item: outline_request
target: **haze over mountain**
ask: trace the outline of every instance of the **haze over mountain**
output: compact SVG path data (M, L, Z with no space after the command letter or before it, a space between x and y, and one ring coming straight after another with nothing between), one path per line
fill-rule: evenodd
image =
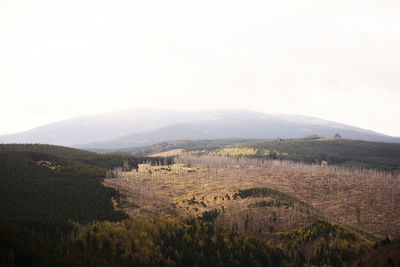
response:
M312 117L293 115L270 115L257 112L242 110L194 111L187 112L177 111L160 111L142 108L92 116L80 117L49 124L35 128L31 130L14 134L0 136L0 143L42 143L87 148L105 148L109 149L133 147L152 144L165 141L195 139L247 138L299 138L311 135L330 136L338 133L344 138L371 141L394 142L400 142L400 139L375 132L339 123Z

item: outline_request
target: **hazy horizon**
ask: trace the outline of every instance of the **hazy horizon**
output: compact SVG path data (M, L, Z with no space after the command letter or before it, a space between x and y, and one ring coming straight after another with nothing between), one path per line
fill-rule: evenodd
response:
M61 120L141 107L155 109L200 110L237 109L248 110L271 114L288 114L310 116L346 124L400 138L400 126L397 122L400 115L400 77L398 73L400 66L400 1L337 1L333 2L307 1L268 2L262 1L204 1L197 3L185 1L77 1L59 2L40 0L34 2L5 0L0 3L0 88L1 95L0 116L0 135L20 132Z
M135 115L144 113L149 114L169 114L168 116L179 120L180 117L185 117L189 114L195 115L196 123L199 118L201 122L204 118L202 114L206 114L211 117L210 120L214 120L215 113L219 113L220 112L226 114L231 112L235 113L238 112L242 115L246 113L258 113L269 116L270 115L276 118L280 118L284 121L295 121L299 123L305 122L313 124L313 120L316 124L323 125L320 120L325 121L331 125L339 124L340 127L345 125L358 128L354 125L344 124L338 121L333 121L318 117L298 114L270 113L248 109L199 109L190 109L190 110L158 108L140 107L134 108L122 109L109 112L100 112L100 113L77 116L43 124L21 131L3 134L0 133L0 136L4 136L23 133L39 128L53 125L54 124L67 122L70 121L75 123L82 122L80 119L86 120L92 118L99 123L99 118L102 118L103 122L108 123L114 118L119 121L123 117L127 118L126 114L135 114ZM371 129L357 127L361 129L374 132L380 134L384 134L384 133L371 130ZM161 128L165 127L164 124L154 128ZM174 125L174 123L168 124L169 126ZM386 136L397 137L389 135Z

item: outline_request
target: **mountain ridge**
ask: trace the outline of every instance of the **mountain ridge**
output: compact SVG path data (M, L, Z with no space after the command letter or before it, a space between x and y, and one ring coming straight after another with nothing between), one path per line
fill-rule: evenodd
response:
M80 148L122 148L154 144L165 141L195 139L246 138L266 139L271 138L300 138L311 135L332 136L338 133L345 138L369 141L390 142L399 143L400 139L372 131L340 123L309 116L293 115L275 115L245 110L229 110L195 111L158 110L139 108L108 113L74 118L37 127L28 131L0 136L0 143L42 143L68 146Z

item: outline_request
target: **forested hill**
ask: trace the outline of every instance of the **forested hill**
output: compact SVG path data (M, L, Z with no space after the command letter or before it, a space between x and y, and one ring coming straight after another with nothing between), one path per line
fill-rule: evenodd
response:
M114 189L104 187L101 183L108 169L117 166L121 166L125 160L133 167L147 159L143 158L126 157L115 155L103 155L85 151L58 146L27 144L22 145L8 144L0 146L0 217L12 218L38 219L50 222L65 222L71 220L81 222L88 222L94 220L117 220L125 218L124 214L114 210L111 199L116 193Z
M243 147L251 148L255 150L252 156L259 157L264 157L276 159L285 159L309 163L320 163L324 161L331 165L335 164L349 167L373 169L388 171L396 171L400 170L400 144L361 141L341 139L337 140L303 139L275 139L256 143L243 145Z
M189 152L238 157L254 157L259 158L288 160L310 164L319 163L325 161L330 165L338 165L353 168L361 168L374 169L382 171L400 171L400 144L342 139L323 139L316 136L307 138L293 139L229 139L199 140L183 140L166 142L144 147L121 150L120 152L140 156L146 156L162 152L178 149Z
M186 140L172 141L164 142L153 145L141 147L135 147L131 148L107 151L100 151L103 152L108 152L129 153L136 156L146 156L151 155L155 153L165 152L171 150L177 149L181 149L184 151L188 151L195 152L204 151L208 152L229 147L237 146L246 144L250 144L263 141L263 139L243 139L228 138L224 139L200 140Z

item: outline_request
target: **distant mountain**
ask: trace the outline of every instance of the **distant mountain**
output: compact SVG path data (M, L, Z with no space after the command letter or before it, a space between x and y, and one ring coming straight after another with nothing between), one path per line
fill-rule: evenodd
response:
M24 132L0 136L0 143L35 143L73 146L77 147L87 143L108 141L125 135L143 132L178 123L201 119L201 115L196 114L171 111L166 112L153 110L144 108L136 108L138 109L125 110L109 113L90 116L86 116L60 121L35 128Z
M44 143L96 149L114 149L148 145L166 141L196 139L249 138L255 139L278 138L299 138L311 135L330 136L339 133L343 138L387 142L400 142L400 138L393 137L343 124L312 117L292 115L270 115L256 112L241 110L229 110L194 112L164 111L157 111L149 109L133 109L124 111L92 116L82 117L58 122L39 127L22 133L0 136L0 143Z

